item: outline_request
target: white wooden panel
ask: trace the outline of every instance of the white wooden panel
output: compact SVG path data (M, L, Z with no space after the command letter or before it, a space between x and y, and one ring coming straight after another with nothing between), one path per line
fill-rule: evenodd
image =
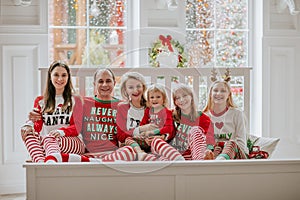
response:
M300 155L300 141L299 126L300 122L299 115L300 109L298 105L300 96L299 89L299 69L297 65L300 61L300 43L299 39L295 38L272 37L272 38L264 38L264 47L267 51L264 52L263 77L263 103L262 107L263 111L262 123L263 127L263 136L280 137L281 141L279 143L278 149L282 149L277 152L278 157L295 156Z
M294 85L290 84L289 80L291 80L292 74L292 68L288 66L293 66L294 50L293 48L282 48L271 48L271 60L270 64L271 68L270 74L271 78L270 83L270 122L271 120L270 128L270 132L271 136L279 137L283 134L290 137L294 134L291 131L293 121L292 116L292 111L290 107L293 103L293 93L290 91L295 91ZM287 81L280 81L285 80Z
M37 68L41 65L47 65L48 61L47 56L47 35L36 35L33 37L30 35L18 35L18 36L10 34L6 35L2 34L0 38L0 78L1 82L0 87L1 100L0 109L0 120L1 118L0 128L0 194L15 193L20 193L25 192L25 172L22 168L22 163L28 158L27 153L20 137L20 126L23 124L27 117L28 111L32 108L34 97L40 94L40 80Z
M200 195L203 198L207 193L203 191L210 191L214 188L220 188L220 192L216 192L211 194L212 198L207 195L206 199L225 199L235 200L246 199L251 199L251 196L255 196L256 198L252 197L252 199L271 199L275 200L286 199L295 199L298 192L294 189L297 187L286 187L286 180L293 182L299 182L295 176L295 174L286 174L283 178L282 174L242 174L234 175L230 174L222 175L221 176L221 180L228 180L221 184L219 180L221 175L216 174L216 175L199 176L201 175L185 176L184 180L186 199L193 200L198 200ZM243 198L237 195L232 195L236 192L242 194ZM201 186L201 189L196 190L195 186ZM262 190L258 188L261 185L264 189ZM228 198L229 195L232 198ZM273 190L276 188L276 191Z
M299 199L300 169L300 164L299 160L263 160L256 160L206 161L160 162L134 162L98 164L92 163L71 163L41 164L37 163L25 164L27 175L27 200L70 199L77 200L86 199L150 199L161 200L171 199L178 200L209 199L213 200L226 199L238 200L269 199L278 200L285 199L294 200ZM158 169L149 171L140 169Z
M266 36L268 35L279 36L279 35L283 36L292 35L296 36L299 35L300 31L299 22L300 20L299 15L291 15L287 7L283 10L279 11L277 8L278 0L270 0L266 1L263 1L264 7L264 32ZM300 0L294 0L296 5L296 9L299 10L300 8Z
M142 28L149 27L179 28L184 29L185 25L185 1L179 0L181 1L177 1L178 5L177 9L173 11L169 11L166 5L162 5L165 3L165 0L142 0L140 3L141 6L140 19L141 24L140 25Z
M25 7L18 5L14 5L12 0L6 0L0 2L0 32L3 33L38 33L36 32L43 33L47 33L47 26L48 28L47 21L47 7L48 1L40 0L33 0L30 6Z
M50 200L55 199L59 200L61 197L65 197L69 199L95 199L94 193L99 191L99 198L104 199L123 199L130 196L136 199L145 199L166 200L170 200L174 199L174 193L175 183L173 177L163 176L159 177L160 181L158 182L156 181L158 177L156 176L148 176L148 177L136 175L132 176L127 175L127 177L123 179L113 176L106 176L99 179L99 177L92 177L88 180L81 177L75 176L72 178L72 182L70 185L70 177L61 178L57 177L53 177L48 179L37 179L36 186L40 193L37 193L36 199ZM62 185L65 185L64 188L68 188L77 191L87 191L85 192L70 192L70 190L61 188ZM51 189L43 187L46 183L51 185ZM59 178L60 184L57 184L57 178ZM140 189L141 184L144 185L142 190ZM128 188L136 188L133 190ZM118 192L114 192L114 190L118 190ZM52 192L54 191L60 191L58 192ZM87 192L92 190L93 192Z
M19 165L14 164L15 165L11 164L7 165L4 165L0 167L1 171L0 172L0 194L5 194L22 193L26 192L26 184L25 186L26 175L24 169L22 169L22 164L17 164Z
M27 118L27 114L31 109L33 105L33 101L32 96L36 95L37 88L35 84L37 81L37 76L36 72L35 59L37 59L37 50L38 46L27 45L21 46L14 45L12 46L3 46L4 63L3 68L3 81L2 90L5 97L3 104L4 105L3 110L4 115L3 120L3 133L11 133L3 135L4 141L4 145L2 146L4 154L3 161L4 164L15 163L21 163L27 156L25 148L20 136L20 128Z
M263 87L262 100L262 114L263 136L269 136L280 137L282 141L278 144L284 148L285 154L295 155L300 153L300 141L299 126L300 122L299 115L300 110L299 106L299 101L300 95L298 91L299 89L299 71L298 64L300 61L300 42L299 38L271 37L264 38L263 66L263 82L262 89ZM283 146L289 143L291 144L288 146Z

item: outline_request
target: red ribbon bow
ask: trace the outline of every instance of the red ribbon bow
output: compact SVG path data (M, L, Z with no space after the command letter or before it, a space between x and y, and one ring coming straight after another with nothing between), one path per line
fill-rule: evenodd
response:
M166 46L166 44L170 52L173 52L174 51L172 47L171 42L172 37L169 35L166 36L168 37L164 37L163 35L160 35L159 37L160 41L161 39L162 45Z

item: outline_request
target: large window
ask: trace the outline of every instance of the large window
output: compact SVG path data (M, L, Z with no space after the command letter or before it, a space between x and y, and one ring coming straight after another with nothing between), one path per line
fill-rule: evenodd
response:
M187 46L189 53L190 60L189 61L189 66L194 67L202 66L221 67L244 67L248 66L248 0L187 0L186 9L186 16Z
M113 67L125 67L126 45L131 42L125 41L124 35L127 29L126 22L129 21L133 22L126 13L134 12L128 9L126 0L57 0L49 0L49 24L50 60L57 59L66 61L71 65L84 65L90 67L106 66L109 64ZM186 41L184 44L185 51L187 55L187 67L210 67L217 70L218 67L239 68L248 66L248 39L249 35L248 14L248 0L186 0L185 5L186 27ZM231 82L232 90L235 101L240 108L244 108L244 76L233 76ZM209 76L201 77L199 89L199 107L203 108L206 103L207 95L207 87L209 83ZM87 95L92 95L92 80L87 78L86 84L88 88ZM188 76L186 82L192 85L193 81ZM165 11L168 12L178 12L176 11Z
M215 68L222 67L234 68L237 67L248 67L248 37L249 33L248 24L248 0L186 0L186 39L187 43L186 47L188 52L189 57L188 66L191 67L202 67L202 66ZM243 90L244 78L236 76L237 77L232 77L231 83L233 96L235 101L240 108L243 108L244 96ZM201 84L199 90L200 107L203 108L206 103L207 95L207 78L201 79Z
M125 16L126 18L126 0L71 0L62 0L58 1L54 0L49 0L49 32L50 60L63 60L72 65L84 65L89 66L98 65L96 66L111 64L117 66L124 66L124 59L120 58L117 60L113 60L117 57L122 54L124 48L123 45L123 36L126 29Z
M49 0L49 10L50 60L56 59L65 60L70 64L75 65L95 65L112 63L116 66L124 66L124 59L116 61L113 59L122 54L124 47L124 32L126 31L127 11L126 0L62 0L58 1L54 0ZM197 67L201 66L210 67L243 67L248 66L248 0L186 0L186 43L185 47L188 53L188 67Z

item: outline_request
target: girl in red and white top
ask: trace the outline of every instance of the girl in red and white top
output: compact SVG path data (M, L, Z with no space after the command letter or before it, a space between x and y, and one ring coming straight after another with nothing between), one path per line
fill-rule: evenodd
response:
M81 130L82 120L82 101L80 96L74 94L74 89L71 80L70 68L64 63L55 61L49 66L45 92L43 96L37 97L34 102L34 110L37 114L38 120L34 122L30 120L21 128L21 134L24 142L33 161L34 162L44 162L45 156L59 152L80 154L84 153L84 146L80 137L78 137Z
M183 158L179 153L161 138L154 138L151 142L151 154L145 153L137 144L134 139L138 139L144 137L141 134L148 131L152 131L159 128L156 124L150 123L140 126L142 120L145 114L146 105L146 101L145 94L147 88L146 83L144 77L140 73L134 72L128 72L122 76L120 88L122 97L127 101L119 103L118 107L117 118L117 136L120 142L132 147L138 154L138 160L179 160Z
M140 133L139 138L134 139L140 146L144 150L147 152L150 150L150 145L152 141L155 137L159 137L163 139L168 142L174 137L174 128L172 116L172 112L168 108L168 98L164 87L160 85L156 84L152 84L147 91L147 102L148 106L145 110L144 116L140 124L140 126L147 124L155 124L158 128Z
M209 129L212 129L211 122L210 118L202 112L197 110L195 96L192 88L185 84L178 83L172 91L173 102L176 108L173 111L173 118L175 126L176 134L174 139L169 143L182 154L186 160L197 160L210 159L211 156L210 153L213 148L215 142L214 137L213 131L209 131Z
M220 81L214 81L211 86L209 92L207 104L204 110L210 117L213 123L216 142L214 149L213 156L217 159L247 159L248 149L246 143L246 130L245 119L242 111L237 108L234 103L232 97L231 88L228 82L231 78L227 75L224 80Z

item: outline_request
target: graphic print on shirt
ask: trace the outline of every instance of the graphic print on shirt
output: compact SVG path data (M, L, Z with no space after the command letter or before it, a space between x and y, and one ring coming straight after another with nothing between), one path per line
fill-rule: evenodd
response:
M129 125L129 130L133 129L134 128L138 127L141 121L142 120L135 119L132 117L130 117L129 119L129 123L128 127Z
M116 132L117 133L116 119L117 111L117 105L119 101L118 99L112 100L101 100L95 97L84 97L83 116L83 120L82 133L83 140L86 146L87 151L91 153L107 151L111 151L116 149L118 145Z
M84 121L86 125L85 127L85 131L91 133L89 139L93 141L98 140L112 140L114 139L113 135L117 133L117 129L115 125L116 123L116 119L115 119L117 111L116 109L111 108L99 107L95 107L95 106L89 108L89 114L88 116L84 116Z
M149 118L149 123L152 124L160 125L161 121L161 118L159 118L158 114L152 113L153 114L148 114L150 115Z
M215 136L214 134L216 140L219 141L221 141L230 140L232 136L232 133L227 131L223 126L224 126L224 122L215 122L214 124L213 122L215 129L214 128L215 132Z
M43 115L43 119L44 125L49 126L55 126L59 124L69 125L70 123L70 116L71 106L68 106L66 110L63 111L62 108L63 104L58 104L60 105L57 105L55 112L51 113L46 113Z
M140 126L141 120L143 116L144 112L144 108L140 109L139 108L135 108L135 107L131 105L128 111L127 115L127 119L128 119L126 123L126 127L128 131L129 130L135 129L135 128Z
M176 135L172 141L171 140L171 145L181 153L187 150L188 148L188 134L192 126L185 124L180 124L176 129Z

